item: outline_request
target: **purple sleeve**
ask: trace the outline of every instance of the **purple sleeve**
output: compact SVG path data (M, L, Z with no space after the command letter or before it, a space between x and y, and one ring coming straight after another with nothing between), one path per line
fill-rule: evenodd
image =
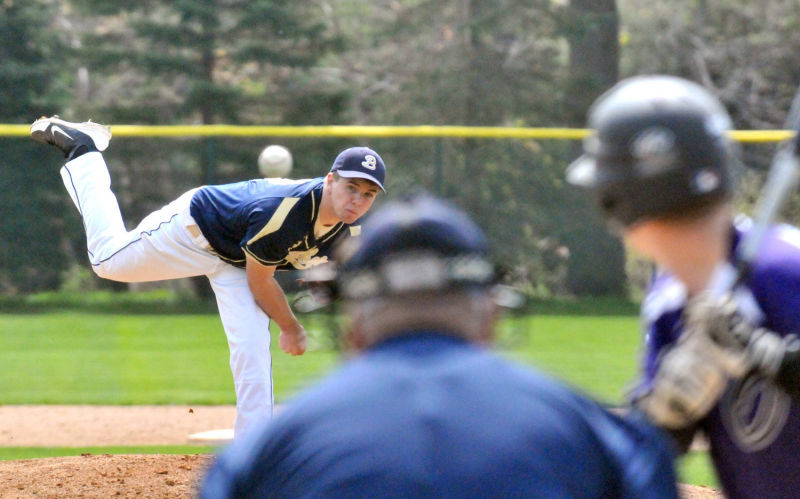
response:
M676 341L680 334L682 308L680 309L667 312L661 315L655 320L651 322L645 322L645 334L644 345L645 347L643 365L643 382L648 386L653 379L657 370L661 354L667 349Z
M658 367L661 354L678 338L682 326L681 317L686 300L685 288L673 276L663 271L657 270L654 274L642 306L641 314L644 339L644 349L642 363L642 380L640 389L648 389L654 377Z
M767 319L764 326L776 332L783 334L795 333L800 335L800 273L800 231L786 226L780 226L773 229L772 237L768 239L754 268L748 283Z

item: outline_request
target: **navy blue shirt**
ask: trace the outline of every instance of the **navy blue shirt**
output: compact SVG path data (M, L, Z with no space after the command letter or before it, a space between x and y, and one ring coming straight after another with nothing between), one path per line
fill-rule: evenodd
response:
M770 381L752 373L743 379L732 382L718 404L700 423L700 428L707 434L711 448L711 455L726 496L736 498L796 497L800 490L800 405ZM755 324L764 326L779 334L800 333L800 230L781 224L769 230L745 286L735 294L740 312ZM657 371L661 354L674 343L683 332L682 313L687 301L686 289L674 275L659 271L643 304L642 314L646 333L646 347L643 378L639 389L647 390ZM736 247L746 227L741 225L736 231L732 248Z
M318 239L314 233L314 225L317 219L322 195L324 177L309 180L259 179L223 185L201 187L192 197L190 208L191 215L215 252L220 258L238 267L245 267L245 252L264 265L275 266L280 270L305 269L327 261L335 244L342 238L358 234L359 226L337 223Z
M241 497L541 497L553 498L600 497L677 497L670 445L665 435L635 414L629 420L610 414L598 404L537 373L514 364L482 348L445 335L429 333L414 333L384 342L346 364L342 369L288 405L257 439L236 442L218 457L206 478L201 496L208 498Z

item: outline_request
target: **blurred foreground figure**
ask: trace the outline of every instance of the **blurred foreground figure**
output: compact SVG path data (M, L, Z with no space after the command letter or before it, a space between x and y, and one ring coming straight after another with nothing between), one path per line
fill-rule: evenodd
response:
M541 374L516 365L489 351L497 309L492 294L495 271L487 258L487 244L479 228L460 211L432 197L420 196L388 203L364 223L362 241L340 271L336 285L346 302L351 323L348 340L357 355L331 376L296 399L252 442L236 442L219 456L207 475L201 494L204 498L261 497L673 497L677 496L669 438L635 412L626 419L607 413L601 406Z
M588 125L596 131L585 143L585 154L568 168L567 180L594 193L605 218L623 235L626 245L659 265L641 310L647 337L642 379L632 401L656 423L669 430L686 449L697 431L703 431L710 442L711 456L726 496L737 498L797 497L800 492L800 405L800 344L796 335L800 330L800 231L787 225L770 226L755 258L739 285L730 291L743 239L754 228L750 220L735 219L732 201L736 156L727 134L732 122L720 102L700 85L671 76L643 76L624 80L605 94L591 108Z

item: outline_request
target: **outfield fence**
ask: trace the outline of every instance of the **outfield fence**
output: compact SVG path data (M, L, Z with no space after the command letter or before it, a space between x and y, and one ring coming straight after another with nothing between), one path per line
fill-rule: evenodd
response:
M487 232L498 260L515 270L521 282L530 283L531 295L544 296L576 293L603 294L609 292L606 282L618 282L622 271L618 251L604 227L587 218L594 215L585 196L568 188L563 181L564 168L580 154L580 140L592 132L587 128L502 126L489 127L420 125L410 126L273 126L220 124L204 125L151 125L111 124L116 144L104 153L124 216L132 224L194 185L230 183L260 176L256 159L266 145L277 142L292 151L294 162L291 178L312 178L326 171L337 152L356 143L377 149L392 168L387 187L394 195L424 189L451 200L466 210ZM74 217L57 175L44 175L48 171L57 171L61 157L29 140L29 124L0 124L5 156L0 168L10 188L0 232L17 236L6 238L4 254L11 255L0 273L0 290L34 291L85 287L84 276L70 269L83 269L83 244L79 218ZM731 130L730 136L741 144L752 180L743 184L742 192L755 193L775 149L771 144L792 137L790 130ZM40 261L54 261L51 239L56 238L63 249L56 266L41 265ZM597 261L616 262L616 267L595 265ZM637 289L641 279L629 276ZM32 171L39 180L31 184Z
M280 137L384 137L388 138L409 137L433 137L511 139L539 139L572 140L581 139L590 133L590 129L555 127L485 127L421 125L409 126L271 126L218 124L204 125L121 125L112 125L112 132L115 136L132 137L257 137L261 136ZM778 142L790 138L794 132L790 130L736 130L729 133L735 141L746 143ZM0 136L29 136L29 125L7 124L0 124Z

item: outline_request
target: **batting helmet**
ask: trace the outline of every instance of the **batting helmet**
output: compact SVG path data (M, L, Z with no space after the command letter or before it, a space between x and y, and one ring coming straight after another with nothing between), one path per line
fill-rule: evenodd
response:
M677 214L727 198L733 190L732 170L733 147L725 132L731 128L731 119L719 101L701 86L684 79L668 76L640 76L624 80L602 95L589 110L589 126L595 132L584 140L584 155L571 164L567 171L567 180L572 184L592 190L603 213L610 222L627 226L648 218Z
M342 265L339 281L339 289L344 298L355 299L420 292L433 292L471 287L482 288L494 283L495 271L488 258L488 246L484 234L468 216L448 203L425 194L419 194L390 201L369 217L363 226L361 240L350 257Z

